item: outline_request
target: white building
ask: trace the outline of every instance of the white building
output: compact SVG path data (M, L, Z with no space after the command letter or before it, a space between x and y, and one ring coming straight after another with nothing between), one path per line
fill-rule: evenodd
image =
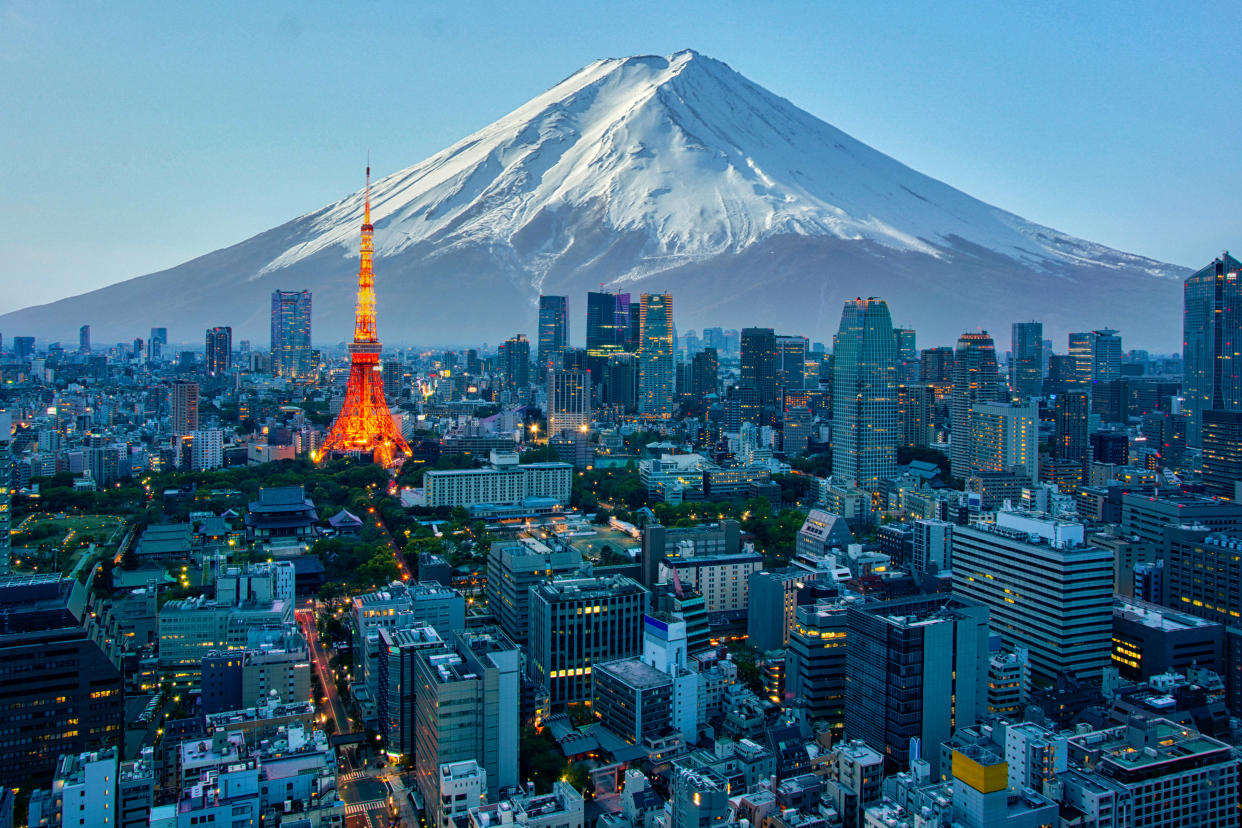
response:
M573 466L567 463L555 462L520 464L516 453L492 451L489 467L478 469L450 470L429 470L424 476L425 500L427 507L467 507L479 504L516 504L528 498L549 498L563 504L569 503L572 484Z

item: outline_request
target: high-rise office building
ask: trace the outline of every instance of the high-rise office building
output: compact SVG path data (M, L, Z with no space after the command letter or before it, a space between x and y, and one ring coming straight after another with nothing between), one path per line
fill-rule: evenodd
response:
M1070 391L1057 395L1054 405L1055 416L1053 455L1057 460L1072 461L1085 468L1090 459L1089 425L1090 407L1087 391Z
M923 757L931 763L933 777L939 776L939 751L932 747L950 738L955 729L971 726L986 714L987 697L989 616L987 605L966 598L939 595L851 605L847 611L847 667L845 730L847 737L859 739L886 757L886 764L892 769L908 767L913 746L921 743Z
M952 384L955 356L954 349L946 346L920 350L920 381L932 384Z
M1110 329L1101 329L1093 331L1092 374L1091 380L1093 384L1109 382L1116 380L1121 376L1121 365L1122 345L1121 338L1118 331Z
M916 342L916 330L907 328L898 328L894 330L897 352L897 379L900 384L914 383L919 381L920 373L920 356Z
M170 387L170 416L172 433L179 436L189 434L198 430L198 413L199 387L197 382L178 380L172 383Z
M585 341L589 365L596 383L601 382L608 358L613 354L630 350L627 345L629 339L630 311L629 295L604 292L588 292L587 299L586 336Z
M486 773L486 790L489 798L497 798L500 791L519 784L518 753L518 710L520 694L520 650L496 626L458 630L450 647L419 652L415 661L416 680L414 708L416 778L432 818L428 823L445 828L454 823L441 818L447 809L441 801L442 766L474 760Z
M666 419L674 414L675 385L673 352L674 348L673 319L673 304L671 294L651 294L643 293L640 300L640 337L638 357L639 366L639 383L638 406L639 414L648 419Z
M811 720L825 721L837 737L844 726L847 658L847 607L857 599L826 598L811 604L796 606L794 624L791 630L786 666L786 687L790 697L800 701Z
M1039 420L1037 404L1028 400L1022 403L994 402L981 402L973 404L969 410L971 443L970 452L970 474L1020 471L1033 485L1038 479L1038 426Z
M507 635L516 642L525 643L529 637L530 588L551 576L576 573L582 565L581 553L572 547L553 549L533 537L492 543L488 556L486 591L489 609Z
M706 346L692 358L691 377L691 388L694 399L700 402L708 395L717 393L719 368L718 352L715 346Z
M741 332L740 386L756 389L759 393L760 405L772 410L776 399L776 338L773 328L743 328Z
M311 338L312 296L310 290L292 291L275 290L271 298L271 352L273 371L276 376L296 380L307 380L312 372Z
M615 575L604 577L555 577L543 581L529 589L530 609L528 676L547 689L553 709L563 709L566 705L591 699L593 665L612 660L637 657L642 651L643 617L648 607L649 592L637 582L624 576Z
M628 413L637 410L638 398L638 361L635 354L619 352L611 355L604 364L603 398L609 405L619 407Z
M61 754L77 754L120 741L124 719L122 675L84 629L71 596L76 581L53 574L12 576L0 583L0 717L0 785L12 788L53 774Z
M230 326L210 328L206 330L205 339L205 370L208 375L215 376L230 373L232 362L232 331Z
M567 296L540 295L539 304L538 333L538 366L540 379L546 377L549 370L561 366L561 354L569 345L568 301Z
M6 411L0 411L0 576L5 576L11 573L11 519L10 504L12 484L12 414Z
M1000 510L993 521L952 528L953 593L984 603L990 608L992 629L1001 635L1006 648L1027 647L1033 673L1053 681L1061 672L1085 680L1097 680L1111 659L1113 563L1113 551L1085 544L1083 524L1053 519L1039 513Z
M833 476L847 485L873 491L894 474L898 441L896 363L896 341L887 304L879 298L849 300L845 304L835 346L833 366Z
M548 437L554 436L563 432L584 433L589 430L591 421L591 376L588 370L569 370L553 367L547 372L548 424Z
M1072 382L1078 387L1088 390L1091 384L1094 372L1095 350L1095 334L1092 330L1085 332L1072 332L1068 334L1068 355L1072 361Z
M1183 361L1185 380L1185 409L1190 416L1188 442L1194 448L1202 445L1202 412L1210 409L1232 411L1242 410L1242 356L1237 345L1242 341L1242 263L1226 252L1187 279L1184 285L1184 342Z
M88 354L92 352L91 339L91 326L88 324L81 326L79 330L79 352L83 354Z
M1203 461L1203 482L1210 493L1231 500L1238 499L1238 487L1242 480L1242 411L1225 411L1208 409L1201 412Z
M20 360L33 356L35 352L35 338L31 336L21 336L13 338L13 350L14 356Z
M897 386L899 446L924 447L929 445L929 429L932 425L936 405L934 385L919 383Z
M517 334L503 342L498 350L498 363L499 371L507 387L511 389L526 389L530 383L530 344L524 334Z
M1024 398L1035 397L1042 394L1043 386L1043 329L1042 322L1015 322L1012 327L1012 335L1010 365L1010 387L1013 394Z
M994 341L986 331L964 333L958 340L954 358L951 400L951 472L954 477L963 479L970 474L970 407L977 402L987 402L997 399L998 376Z
M167 327L151 327L150 334L147 343L147 360L153 362L158 362L164 358L164 351L167 345Z
M778 335L775 339L775 381L778 397L785 392L802 390L807 383L805 379L808 344L805 337L799 336ZM775 400L775 406L780 407L781 401L779 398Z

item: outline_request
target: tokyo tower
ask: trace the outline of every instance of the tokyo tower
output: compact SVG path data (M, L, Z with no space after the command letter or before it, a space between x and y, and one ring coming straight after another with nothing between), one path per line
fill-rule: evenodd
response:
M373 269L373 227L370 216L370 169L368 165L364 220L362 224L354 341L349 346L351 366L343 407L332 426L316 459L332 454L369 454L380 465L391 465L398 450L408 457L412 451L399 432L391 415L385 397L379 360L382 347L376 335L376 306Z

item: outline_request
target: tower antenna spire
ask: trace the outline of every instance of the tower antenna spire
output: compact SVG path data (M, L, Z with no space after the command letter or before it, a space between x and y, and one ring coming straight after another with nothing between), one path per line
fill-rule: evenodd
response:
M367 155L366 178L365 196L364 217L364 225L371 225L370 212L370 177L371 171L369 157L369 149Z

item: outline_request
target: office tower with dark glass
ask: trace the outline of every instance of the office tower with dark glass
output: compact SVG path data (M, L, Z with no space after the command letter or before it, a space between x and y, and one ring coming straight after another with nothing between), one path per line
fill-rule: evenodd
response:
M674 414L675 387L674 364L673 302L671 294L651 294L643 293L640 300L639 380L638 408L640 416L650 419L668 419Z
M271 352L273 372L276 376L296 380L309 379L312 369L311 344L312 295L310 291L291 291L275 290L271 299Z
M740 380L739 385L758 390L760 405L770 410L774 408L776 397L776 337L772 328L751 328L741 330Z
M833 476L849 485L872 491L878 490L882 482L893 476L896 462L896 448L899 441L897 415L896 340L887 303L873 297L846 301L835 345L833 365Z
M1043 388L1043 370L1044 356L1042 322L1015 322L1012 327L1012 336L1010 366L1010 388L1015 395L1026 398L1040 396Z
M147 355L148 361L160 361L163 357L164 350L167 345L167 327L151 327L147 343Z
M1191 447L1202 446L1202 412L1208 410L1242 411L1242 354L1238 351L1242 338L1242 262L1226 252L1187 279L1184 285L1184 345L1183 358L1185 409L1190 416L1187 440Z
M1058 460L1071 461L1085 468L1090 460L1089 425L1090 406L1087 391L1069 391L1057 395L1054 405L1055 411L1055 423L1053 455Z
M540 378L546 377L549 370L561 367L561 355L569 344L568 298L564 296L541 295L539 302L538 335L538 365Z
M629 295L604 292L588 292L587 297L587 310L585 343L588 359L588 366L592 372L593 382L598 383L602 381L608 358L613 354L627 350L626 345L629 338Z
M958 340L954 357L951 399L951 474L961 480L969 475L971 458L970 409L974 403L994 401L998 395L998 376L994 341L986 331L964 333Z
M919 381L920 369L920 355L917 348L916 330L907 328L899 328L894 330L897 350L897 371L899 383L913 383Z
M85 354L90 354L92 349L91 342L91 326L89 324L80 326L79 333L79 352Z
M506 385L510 390L525 389L530 383L530 344L524 334L517 334L504 342L498 349L498 367Z
M210 377L230 373L232 362L232 327L212 327L205 331L205 371Z
M1242 411L1229 411L1209 409L1202 413L1203 482L1210 494L1231 500L1239 499L1239 488L1242 484Z
M783 397L786 392L803 390L806 383L806 367L808 347L807 339L803 336L777 335L775 342L775 372L778 397ZM775 404L778 409L782 406L783 400L778 398Z
M530 603L528 675L547 689L553 709L563 710L566 705L591 699L593 666L600 663L639 656L642 648L643 617L648 608L649 592L635 580L619 575L602 577L553 577L529 588Z
M939 751L931 747L949 739L955 730L973 725L986 713L988 667L989 607L969 598L939 595L854 604L847 609L847 674L845 708L845 731L847 738L858 738L886 757L886 765L893 769L907 768L913 744L923 745L923 757L931 763L933 777L939 776Z

